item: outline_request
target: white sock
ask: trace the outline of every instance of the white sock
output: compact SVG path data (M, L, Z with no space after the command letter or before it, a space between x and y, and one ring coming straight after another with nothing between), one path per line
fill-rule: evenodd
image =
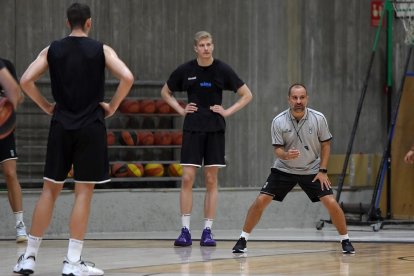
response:
M83 241L74 239L69 239L69 241L67 257L69 261L74 263L75 262L79 261L81 257L81 253L83 248Z
M184 214L181 216L182 226L184 228L188 228L186 229L190 230L190 226L191 214Z
M42 239L42 237L36 237L29 234L28 237L27 247L24 256L24 258L28 258L29 256L33 256L36 258L38 252Z
M346 235L340 235L340 239L341 243L343 239L344 240L349 239L349 238L348 234L344 234Z
M204 229L208 228L211 229L213 224L214 219L213 221L213 219L205 218L204 221Z
M245 238L246 242L248 240L250 233L249 233L242 231L241 236L240 234L241 239L242 237Z
M16 226L21 222L23 222L23 211L17 211L19 212L14 212L16 222Z

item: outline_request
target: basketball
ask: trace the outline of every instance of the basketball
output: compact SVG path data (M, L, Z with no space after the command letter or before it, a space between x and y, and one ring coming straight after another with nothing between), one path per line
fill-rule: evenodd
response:
M155 103L157 113L166 114L171 112L171 107L162 99L157 99Z
M124 163L113 163L111 167L111 172L112 176L117 177L124 177L128 176L128 169L126 164Z
M158 131L154 133L154 144L159 145L171 145L172 139L172 137L170 133L166 131Z
M156 108L154 100L146 99L140 101L140 112L143 113L154 113L156 110Z
M176 163L173 163L168 166L168 174L173 177L181 177L183 172L182 167L180 164Z
M144 168L142 164L138 163L131 163L127 164L127 172L128 176L133 177L142 177L144 174Z
M6 98L1 96L0 101L0 139L2 139L6 137L11 134L11 132L15 129L16 121L16 116L12 103Z
M140 103L136 100L128 98L125 98L121 103L119 107L120 112L123 113L139 113L140 111Z
M150 131L137 131L137 137L139 145L153 145L154 143L154 136L152 132Z
M164 175L164 167L162 164L156 163L147 163L144 168L144 172L145 176L156 177L160 177Z
M181 145L182 143L182 135L183 135L181 131L175 131L177 132L173 132L171 133L172 139L172 144L175 145Z
M119 140L121 145L125 145L132 146L136 144L137 140L137 136L135 132L129 131L123 130L125 131L121 131L121 133L119 137Z
M109 146L114 145L116 141L116 137L113 131L108 131L107 134L107 145Z

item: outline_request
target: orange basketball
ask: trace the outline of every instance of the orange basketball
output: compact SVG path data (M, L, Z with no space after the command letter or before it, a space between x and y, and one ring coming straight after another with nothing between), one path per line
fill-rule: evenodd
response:
M140 145L153 145L154 143L154 136L152 132L150 131L137 131L137 137L139 146Z
M172 144L175 145L181 145L182 143L182 135L183 135L181 131L175 131L177 132L173 132L171 133L172 139Z
M111 168L111 172L112 176L117 177L124 177L128 176L128 169L126 164L124 163L114 163L116 164L112 164Z
M140 112L145 113L154 113L156 110L156 108L154 100L146 99L140 101Z
M171 111L171 107L162 99L160 99L155 101L156 111L158 113L164 114L172 112Z
M2 139L6 137L11 134L11 132L15 129L16 121L16 115L12 104L8 99L4 97L0 97L0 139Z
M116 137L113 131L108 131L107 134L107 144L108 146L113 145L114 145L116 141Z
M129 131L124 130L123 132L122 130L119 138L119 142L120 140L121 145L126 145L131 146L135 145L137 140L137 136L135 132Z
M125 98L121 103L119 107L120 112L125 113L139 113L140 111L140 104L137 100L128 98Z
M158 131L154 133L154 144L159 145L171 145L172 139L172 137L170 133L166 131Z
M181 177L183 172L182 167L180 164L176 163L173 163L168 166L168 174L173 177Z
M145 176L156 177L160 177L164 175L164 167L162 164L154 163L147 163L144 168L144 172Z
M144 168L142 164L138 163L128 163L127 166L128 176L133 177L140 177L144 175Z

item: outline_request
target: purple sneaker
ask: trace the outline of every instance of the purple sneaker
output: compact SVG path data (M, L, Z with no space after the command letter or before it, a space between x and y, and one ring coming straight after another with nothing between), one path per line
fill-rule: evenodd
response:
M205 228L203 231L200 242L200 246L216 246L216 242L213 238L213 236L210 228Z
M177 246L181 246L183 247L192 245L192 241L190 231L185 227L181 229L181 233L179 237L175 240L174 245Z

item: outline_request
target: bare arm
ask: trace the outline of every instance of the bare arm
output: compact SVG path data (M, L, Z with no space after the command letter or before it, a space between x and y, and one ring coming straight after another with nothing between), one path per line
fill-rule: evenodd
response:
M45 72L48 68L47 55L49 47L44 48L38 56L29 66L24 73L20 81L21 86L24 92L45 112L50 115L53 113L54 103L50 103L41 93L35 83Z
M166 102L169 105L176 111L180 114L180 115L185 116L185 109L180 105L176 99L172 94L172 90L171 92L167 84L164 84L164 85L161 90L161 96Z
M330 155L330 146L331 142L330 141L326 141L321 143L321 145L320 168L326 169L327 168ZM320 180L322 191L324 188L329 189L331 188L331 183L328 177L327 173L325 173L319 172L315 177L313 181Z
M104 51L106 66L111 73L120 81L116 91L109 103L102 102L101 105L104 108L106 117L109 117L113 115L119 106L122 101L129 93L134 81L134 76L124 62L120 59L112 48L104 44Z
M286 152L284 146L275 146L275 147L274 151L276 156L280 159L285 160L291 160L299 157L300 153L300 151L294 148L290 149L287 151Z
M5 66L4 68L0 70L0 83L3 88L5 92L6 96L13 105L14 109L16 109L21 97L21 92L20 87L13 77L7 69Z
M241 109L245 106L251 101L253 97L251 92L249 88L248 88L246 84L245 84L239 88L237 92L237 93L240 97L233 105L226 109L225 109L220 105L215 105L210 107L210 109L214 112L221 114L223 117L227 117L235 113Z

